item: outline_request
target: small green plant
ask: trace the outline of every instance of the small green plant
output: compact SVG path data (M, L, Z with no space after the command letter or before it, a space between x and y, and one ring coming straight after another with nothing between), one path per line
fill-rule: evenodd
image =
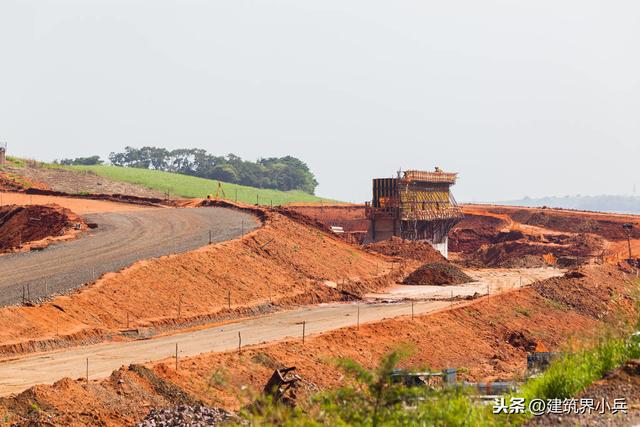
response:
M261 398L244 414L253 425L312 426L397 426L420 425L462 426L485 426L494 425L491 417L487 417L485 408L474 404L465 392L457 388L434 390L427 387L410 387L393 379L392 375L396 370L399 362L411 352L405 347L391 352L381 360L377 368L369 370L351 359L340 359L335 362L350 378L348 385L336 390L320 393L314 396L300 408L293 409L265 398Z
M11 156L7 156L6 158L9 163L11 163L11 166L21 168L26 166L25 160Z

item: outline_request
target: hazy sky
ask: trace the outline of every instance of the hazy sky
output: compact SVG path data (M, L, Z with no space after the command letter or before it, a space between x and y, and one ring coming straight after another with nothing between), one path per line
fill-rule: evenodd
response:
M459 200L500 200L530 196L574 194L630 194L639 180L640 135L640 1L596 1L582 0L428 1L336 1L148 0L62 1L0 0L0 141L8 141L10 154L45 159L108 153L130 146L200 147L217 154L234 153L248 159L291 154L306 161L319 179L318 195L359 202L370 197L370 178L391 175L399 168L431 169L435 165L461 173L455 193Z

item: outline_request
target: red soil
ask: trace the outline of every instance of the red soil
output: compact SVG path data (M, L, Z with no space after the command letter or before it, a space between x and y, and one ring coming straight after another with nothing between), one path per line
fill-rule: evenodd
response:
M474 280L456 267L450 264L442 263L430 263L422 266L410 274L404 279L403 283L407 285L435 286L448 285L453 285L467 283Z
M598 235L609 241L626 240L626 234L621 225L627 223L633 223L637 225L633 231L632 238L640 240L640 217L635 215L628 215L586 212L546 208L526 208L495 206L474 206L492 214L504 215L519 223L556 231L570 233L585 233Z
M341 300L353 294L387 286L400 278L398 269L391 275L377 276L378 266L382 272L392 270L384 258L363 251L328 234L268 210L259 209L264 218L264 226L243 238L205 247L196 251L139 262L120 272L107 274L95 283L67 296L62 296L36 307L9 307L0 309L0 324L13 326L0 329L0 354L7 355L101 340L127 326L126 319L130 318L130 328L149 327L159 330L249 315L287 306ZM325 285L326 280L337 282L348 278L350 283L337 290ZM227 308L227 295L231 291L232 309ZM181 299L181 317L177 318L177 304Z
M455 226L450 235L450 250L458 253L458 257L466 264L481 267L535 267L556 262L564 266L583 264L595 261L602 262L605 258L608 245L607 238L619 238L619 232L623 232L622 225L631 218L614 215L608 216L589 213L544 210L473 205L464 207L465 219Z
M425 263L447 263L446 259L426 241L414 241L404 240L398 237L393 237L390 239L365 245L364 248L369 251L389 256L397 257L419 261Z
M33 181L21 176L9 173L4 172L0 172L0 191L22 191L31 188L46 190L50 188L45 184Z
M369 228L370 222L365 216L365 209L364 205L344 205L322 206L296 205L287 205L286 210L299 213L314 219L327 226L335 226L342 227L347 232L366 232Z
M583 340L594 339L600 329L617 328L637 315L632 297L635 287L620 270L610 266L584 268L581 272L531 287L461 305L455 309L424 316L398 318L339 330L307 338L305 344L298 340L244 348L240 357L236 352L207 354L182 360L180 371L176 373L170 360L152 365L153 376L143 372L138 368L117 370L110 378L85 385L81 381L63 380L52 386L37 386L17 396L0 400L0 415L3 411L10 421L31 420L36 416L58 425L113 425L132 424L144 417L151 407L171 406L184 401L201 401L208 405L236 409L252 400L248 390L260 391L276 366L296 366L303 379L302 397L321 389L343 385L347 381L343 372L336 368L333 361L337 356L353 359L372 369L384 354L402 345L408 345L415 350L401 365L410 368L430 367L433 371L449 367L466 368L458 374L464 380L509 380L521 378L525 369L527 352L534 348L547 348L553 351L561 350L570 342L575 347ZM547 293L549 287L557 289L557 293ZM34 403L41 410L33 412ZM572 294L570 302L565 298L567 294Z
M498 233L506 227L506 222L496 217L480 215L468 215L449 232L449 251L467 253L475 251L484 245L493 243Z
M78 226L78 230L84 228L84 221L69 210L53 204L44 206L36 205L21 206L17 205L0 206L0 253L6 252L20 248L29 243L56 237L61 237Z

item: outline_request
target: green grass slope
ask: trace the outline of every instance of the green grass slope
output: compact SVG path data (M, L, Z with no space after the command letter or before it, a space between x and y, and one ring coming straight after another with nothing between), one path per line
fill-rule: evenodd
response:
M90 171L100 176L116 181L132 183L163 192L169 191L170 195L189 198L203 198L210 194L216 195L218 181L184 175L152 170L102 165L96 166L68 166L72 170ZM221 182L225 194L224 198L251 204L258 203L262 205L282 205L297 202L313 203L322 201L336 203L329 199L325 199L300 191L283 191L267 189L262 189L229 183Z

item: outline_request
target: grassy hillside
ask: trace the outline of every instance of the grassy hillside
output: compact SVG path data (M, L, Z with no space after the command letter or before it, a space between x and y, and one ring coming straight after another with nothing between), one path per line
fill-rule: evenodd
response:
M69 166L68 168L74 170L90 171L112 180L141 185L156 190L164 192L169 191L171 196L203 198L210 194L216 195L218 181L195 177L159 171L134 168L127 168L112 166L101 165L97 166ZM301 191L290 191L286 192L268 189L262 189L222 182L222 188L225 193L225 199L236 200L247 203L255 204L256 200L263 205L281 205L294 202L318 202L322 201L335 202L308 194Z

